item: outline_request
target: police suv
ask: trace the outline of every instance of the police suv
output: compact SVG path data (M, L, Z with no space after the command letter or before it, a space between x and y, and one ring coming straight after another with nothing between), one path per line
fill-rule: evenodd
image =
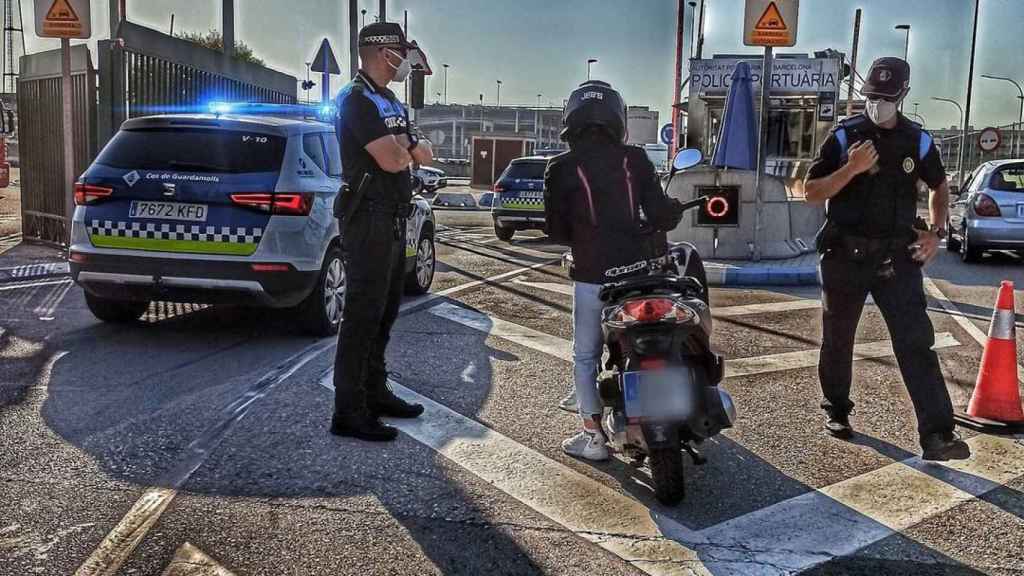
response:
M73 278L84 289L87 305L96 317L107 322L127 322L139 318L154 300L214 304L252 305L295 309L305 328L319 336L336 333L342 317L346 280L340 248L340 229L332 209L341 183L340 149L332 123L317 120L315 114L334 116L331 107L214 103L209 113L156 115L127 120L75 185L75 205L69 261ZM407 290L424 294L432 283L435 265L433 213L427 201L416 194L414 215L408 220Z

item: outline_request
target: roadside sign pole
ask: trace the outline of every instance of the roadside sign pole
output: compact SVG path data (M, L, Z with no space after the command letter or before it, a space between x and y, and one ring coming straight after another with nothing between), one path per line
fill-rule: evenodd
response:
M71 69L71 47L69 38L61 38L62 82L63 118L62 118L64 169L65 207L67 244L70 250L72 223L75 207L74 200L74 183L76 176L74 172L74 153L72 105L73 107Z
M766 165L767 139L767 129L766 125L770 103L770 82L772 70L773 50L772 46L765 46L764 57L761 78L761 97L758 129L759 133L757 153L757 169L755 173L755 224L753 232L753 261L760 261L761 257L760 236L762 216L762 207L763 203L761 185Z

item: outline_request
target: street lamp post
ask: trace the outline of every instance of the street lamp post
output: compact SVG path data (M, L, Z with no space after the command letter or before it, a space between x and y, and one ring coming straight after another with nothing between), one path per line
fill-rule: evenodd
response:
M960 115L960 121L958 125L962 125L963 121L964 111L962 106L957 101L950 99L938 97L932 97L933 100L949 103L957 107ZM963 155L962 153L958 153L957 169L958 185L962 180L962 169ZM965 144L965 140L963 132L960 133L960 150L957 151L961 152Z
M991 75L983 73L982 78L1005 81L1013 84L1018 89L1020 104L1020 108L1017 125L1014 127L1012 144L1013 148L1013 157L1019 153L1019 138L1018 133L1020 128L1020 124L1024 121L1024 90L1019 83L1011 78Z
M502 83L501 79L496 81L497 85L497 89L496 106L498 108L500 108L500 92Z
M365 9L361 9L361 14L362 18L361 23L361 27L365 27L365 16L367 12L367 10Z
M902 24L895 26L895 30L905 30L906 34L905 44L904 59L905 62L910 62L908 61L909 55L909 42L911 26L908 24ZM900 105L900 109L902 112L903 104L901 101Z
M540 145L543 146L541 126L541 110L540 112L541 104L542 94L539 93L536 95L537 99L537 107L535 111L535 127L536 137Z
M449 64L443 64L444 74L444 104L447 105L448 103L447 93L448 81L448 74Z
M696 19L696 10L697 2L694 0L687 2L691 9L690 30L690 57L693 58L694 53L694 49L696 44L694 36L695 23Z
M591 68L592 64L596 63L599 61L597 59L591 58L587 60L587 81L591 80Z
M971 49L965 108L962 126L961 162L966 154L967 133L970 120L970 116L973 86L973 80L976 50L979 14L980 8L980 0L975 0ZM960 181L959 183L962 187L964 175L962 170L959 176ZM968 168L970 167L962 164L962 168Z

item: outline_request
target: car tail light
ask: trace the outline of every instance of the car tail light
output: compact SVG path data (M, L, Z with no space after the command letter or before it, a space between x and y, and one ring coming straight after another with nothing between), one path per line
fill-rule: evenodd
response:
M996 202L989 196L983 193L977 195L974 200L974 210L977 215L983 217L998 217L1002 215Z
M496 184L493 189L494 193L498 194L505 191L505 189L502 185L498 184Z
M312 208L314 193L239 193L230 195L232 202L241 206L277 215L308 215Z
M614 325L625 325L637 323L649 323L665 321L679 323L694 321L697 317L696 313L690 308L670 298L657 297L659 298L642 298L631 300L610 309L606 316L606 321Z
M78 252L71 252L69 256L69 261L77 263L83 263L87 262L88 258L86 254Z
M267 264L252 264L251 269L256 272L287 272L291 270L290 264L275 264L269 263Z
M85 205L111 196L113 192L113 188L80 183L75 183L74 190L74 201L77 206Z

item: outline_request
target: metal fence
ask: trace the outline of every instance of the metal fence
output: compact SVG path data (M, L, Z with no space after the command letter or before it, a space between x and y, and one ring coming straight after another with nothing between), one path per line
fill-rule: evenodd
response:
M969 132L967 138L967 153L963 160L964 164L963 171L965 175L969 174L982 163L994 160L1017 158L1024 158L1024 131L1018 123L995 127L1000 131L1002 137L1000 145L996 150L989 152L982 151L978 145L979 134L985 129L974 129ZM948 173L956 172L960 159L961 133L953 133L949 130L933 130L944 166Z
M63 155L63 110L60 51L56 50L21 57L18 90L22 209L22 231L25 238L57 242L62 242L66 237L65 181ZM84 44L72 48L72 62L74 167L77 174L85 170L96 154L97 146L96 121L96 92L97 76L92 64L90 53Z

